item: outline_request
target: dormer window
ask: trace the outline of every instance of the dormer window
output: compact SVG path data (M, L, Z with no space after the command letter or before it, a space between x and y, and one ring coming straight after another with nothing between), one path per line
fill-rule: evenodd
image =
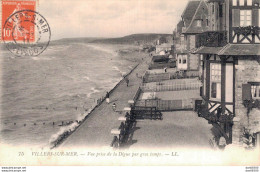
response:
M240 26L248 26L252 25L252 10L240 10Z
M223 5L221 3L219 6L219 17L223 17Z
M252 6L252 0L247 0L247 6Z
M239 0L239 4L240 6L244 6L244 1L246 0Z
M196 25L197 27L201 27L202 25L202 20L196 20Z
M233 0L233 6L237 6L237 0Z
M255 99L260 99L260 87L259 83L257 84L251 84L251 90L252 98Z

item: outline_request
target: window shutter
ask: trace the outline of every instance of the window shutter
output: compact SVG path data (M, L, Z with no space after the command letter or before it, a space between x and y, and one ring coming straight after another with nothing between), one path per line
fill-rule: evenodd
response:
M252 12L252 26L259 26L258 20L259 21L258 19L259 15L259 9L253 9Z
M232 12L232 27L239 27L240 25L240 10L238 9L233 9Z
M245 100L251 100L252 99L251 90L251 84L242 84L242 98L243 102Z

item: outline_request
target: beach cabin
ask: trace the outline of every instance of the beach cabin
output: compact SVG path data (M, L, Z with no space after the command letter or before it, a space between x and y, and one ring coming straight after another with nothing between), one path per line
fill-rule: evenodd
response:
M181 21L178 23L177 28L177 33L180 37L180 45L176 45L176 50L177 68L178 70L187 71L198 71L199 69L200 56L196 54L191 54L191 49L192 51L195 47L196 37L194 36L207 30L208 30L208 9L206 4L205 1L201 0L202 1L197 0L199 1L189 1L186 7L181 16Z
M196 49L193 53L201 55L202 59L202 77L203 85L201 91L201 95L204 100L204 107L198 113L219 128L227 143L231 143L241 145L243 144L243 137L245 137L245 131L250 131L252 136L254 136L254 144L259 143L259 137L260 127L259 129L260 117L259 103L260 97L260 59L259 10L259 0L208 0L209 20L209 26L211 30L196 35Z

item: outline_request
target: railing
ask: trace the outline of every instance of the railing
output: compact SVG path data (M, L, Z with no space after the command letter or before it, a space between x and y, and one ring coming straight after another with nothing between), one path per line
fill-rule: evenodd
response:
M227 32L225 31L209 31L196 35L196 48L198 48L202 46L211 47L221 47L227 44Z
M176 62L169 62L167 63L154 63L149 65L149 70L156 69L162 69L166 67L169 68L175 68L176 66Z
M142 89L139 87L133 98L133 101L136 102L137 101L139 97L141 92L142 92Z
M199 117L202 117L211 122L216 123L216 122L223 123L228 123L226 122L232 123L233 121L234 115L230 113L228 114L222 114L221 110L219 108L216 113L210 113L207 106L208 105L202 104L201 105L197 105L197 108L196 109Z
M165 80L170 80L171 74L169 73L151 74L146 73L143 78L143 82L145 83L146 82L159 82Z
M153 85L145 84L142 86L141 87L142 91L151 91L155 92L170 91L187 90L195 90L200 88L201 87L201 83L197 81L193 82L181 83L173 83L169 85Z
M124 118L122 122L121 122L119 127L115 129L112 129L111 132L114 136L112 141L110 145L112 147L116 148L121 147L125 144L126 144L131 140L133 135L133 131L135 127L136 123L135 119L133 119L133 115L129 115L128 113L122 118Z
M169 111L180 110L184 110L193 109L194 105L193 100L189 99L177 100L167 100L155 99L151 99L149 100L143 100L137 101L136 105L138 106L149 107L156 107L157 110L162 111Z
M149 107L139 106L135 106L131 111L131 115L132 115L134 120L141 119L146 119L155 120L159 119L162 120L162 114L159 110L158 111L156 107Z
M259 35L260 31L260 27L256 26L248 26L246 27L233 27L232 30L233 35L232 36L232 43L251 43L255 44L260 42L255 40L260 40L260 36Z
M152 74L146 73L143 78L143 83L154 82L159 82L167 80L176 79L188 78L192 78L199 77L199 71L176 71L178 72L164 73L156 74Z

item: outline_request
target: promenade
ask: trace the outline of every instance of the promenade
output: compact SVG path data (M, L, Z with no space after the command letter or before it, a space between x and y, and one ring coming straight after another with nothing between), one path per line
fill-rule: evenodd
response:
M134 99L133 98L141 83L142 79L137 77L136 74L137 72L139 77L146 71L148 67L147 63L148 58L144 58L144 61L137 66L137 67L128 77L129 81L129 85L127 88L126 82L121 82L118 86L110 95L110 104L107 104L105 101L91 113L87 119L79 126L77 130L72 133L59 147L74 147L78 146L91 147L109 147L112 141L113 137L110 133L111 129L118 128L120 124L118 120L118 116L123 116L123 114L119 114L125 109L123 108L128 106L128 100ZM113 111L112 106L114 102L116 105L116 112Z
M196 113L192 111L175 111L171 112L163 112L163 120L141 120L137 122L136 129L133 136L133 143L129 148L133 149L137 149L145 147L146 148L166 148L170 149L177 148L182 148L182 147L195 149L196 148L210 148L209 141L213 136L211 132L212 125L208 124L206 120L198 117Z
M154 148L154 147L163 148L189 147L194 148L199 147L210 148L209 141L213 136L211 132L212 127L204 118L199 118L195 112L191 111L176 111L172 112L163 112L163 120L138 120L135 127L132 139L124 148ZM64 140L60 147L86 147L105 148L109 147L112 141L113 137L110 132L114 128L118 128L120 124L118 117L124 115L123 111L124 107L128 107L128 100L132 100L141 83L142 79L136 76L137 72L140 77L148 67L146 62L150 59L146 58L143 62L138 65L128 77L130 82L128 88L125 81L119 83L118 87L110 94L110 104L107 104L105 101L91 113L88 117L68 138ZM176 99L186 99L199 97L199 90L184 90L180 91L176 91L156 92L160 98L175 100ZM116 113L112 108L112 103L116 103Z

